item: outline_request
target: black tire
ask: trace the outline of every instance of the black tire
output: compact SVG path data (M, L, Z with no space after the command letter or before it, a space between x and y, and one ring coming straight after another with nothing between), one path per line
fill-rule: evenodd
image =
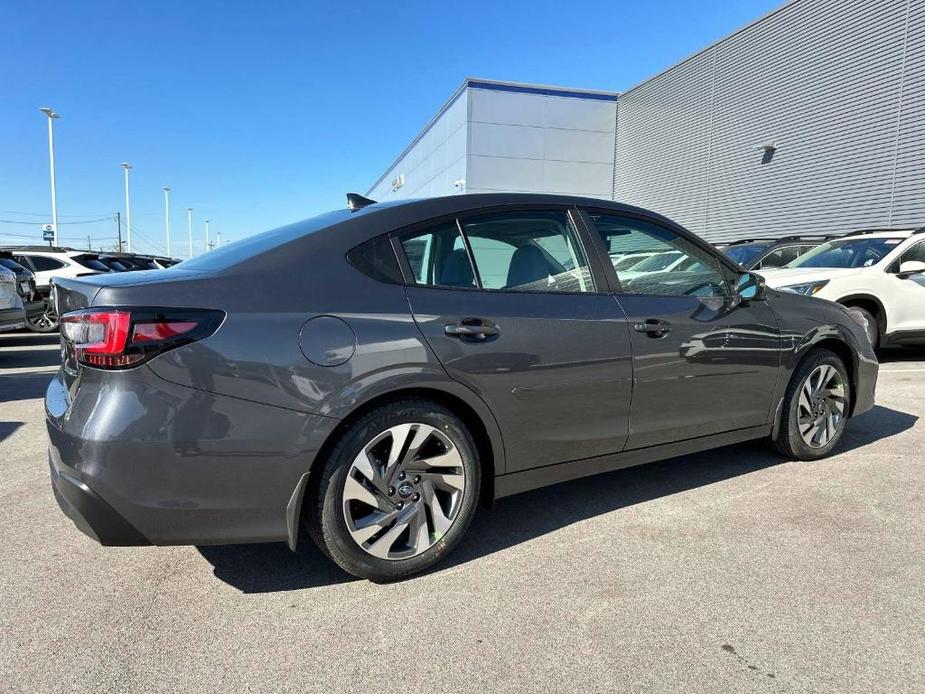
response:
M480 486L480 467L475 442L462 421L443 405L424 399L402 399L384 404L369 412L346 430L325 461L317 461L324 466L318 482L310 492L311 496L304 519L309 534L324 553L348 573L377 582L384 582L402 579L424 571L440 561L459 543L471 522L478 502ZM429 535L431 546L420 554L399 559L374 557L355 540L347 526L344 493L354 461L363 449L379 436L393 427L417 422L435 428L438 435L446 437L459 455L466 485L454 505L458 504L452 521L445 533ZM398 495L386 501L398 502Z
M844 433L851 402L851 384L845 364L838 355L826 349L817 349L806 356L793 373L783 401L780 426L777 435L772 441L776 449L787 458L805 461L815 460L829 456L839 443ZM801 414L806 412L801 403L801 398L808 379L818 373L820 367L830 366L837 374L842 393L843 410L832 435L827 435L824 445L811 445L805 439L800 427Z
M865 331L874 349L879 348L880 335L879 324L875 316L865 309L859 306L852 306L847 309L860 318L864 326Z
M26 325L29 330L36 333L44 334L53 333L59 329L59 322L58 317L50 305L46 302L43 312L33 316L28 316L26 320Z

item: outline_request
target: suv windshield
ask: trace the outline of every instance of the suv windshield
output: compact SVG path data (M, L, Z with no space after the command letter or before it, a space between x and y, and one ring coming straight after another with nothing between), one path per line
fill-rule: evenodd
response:
M741 265L746 266L750 265L759 255L769 248L771 244L754 243L756 244L744 244L726 247L721 250L730 258Z
M788 264L787 268L854 268L869 267L879 262L905 239L899 238L885 238L855 237L831 241L823 244Z

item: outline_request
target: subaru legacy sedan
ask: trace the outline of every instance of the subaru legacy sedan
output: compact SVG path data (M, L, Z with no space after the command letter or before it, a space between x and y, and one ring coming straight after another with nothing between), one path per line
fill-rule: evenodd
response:
M169 269L56 280L56 304L61 316L63 365L48 388L46 400L52 486L62 510L86 533L104 545L203 544L286 541L292 549L310 536L333 561L354 575L380 581L409 577L439 562L462 540L478 504L544 485L753 439L768 439L788 459L815 460L834 451L850 418L872 408L878 363L863 328L843 306L816 298L766 289L763 281L670 220L641 209L602 200L529 194L477 194L379 204L353 195L347 208L238 241ZM665 269L621 277L613 261L640 252L673 254Z

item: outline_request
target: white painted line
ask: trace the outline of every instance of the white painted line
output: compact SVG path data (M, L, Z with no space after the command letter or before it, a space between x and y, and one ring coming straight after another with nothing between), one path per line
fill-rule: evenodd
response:
M44 367L29 367L6 369L0 369L0 377L6 376L40 374L53 374L58 370L59 366L48 366Z
M10 352L46 351L51 351L60 349L60 347L57 343L51 344L23 345L4 345L0 342L0 355Z
M910 373L925 372L925 369L880 369L879 373Z

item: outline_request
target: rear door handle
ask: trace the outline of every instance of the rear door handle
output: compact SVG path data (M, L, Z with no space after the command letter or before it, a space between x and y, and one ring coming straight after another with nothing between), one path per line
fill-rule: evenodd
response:
M658 319L648 319L644 322L635 324L633 329L637 332L644 333L653 338L663 337L672 331L669 323Z
M500 334L500 327L496 324L485 321L481 319L464 319L458 323L446 324L444 330L445 334L452 337L457 337L471 341L481 341Z

